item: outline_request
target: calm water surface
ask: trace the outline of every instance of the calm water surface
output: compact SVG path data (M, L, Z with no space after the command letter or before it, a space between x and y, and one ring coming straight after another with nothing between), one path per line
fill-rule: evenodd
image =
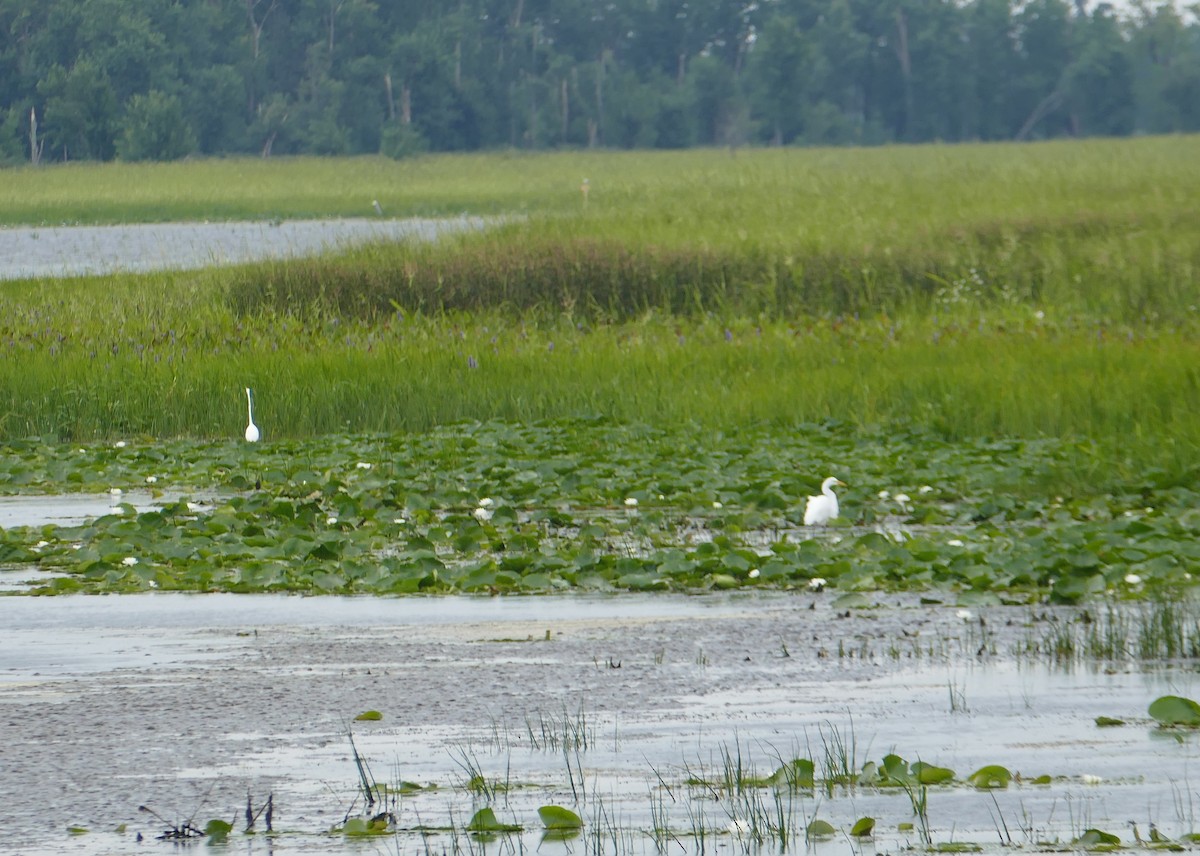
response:
M431 240L446 234L482 228L484 219L464 216L446 219L355 219L240 222L133 224L110 226L75 226L0 228L0 279L58 277L174 269L190 269L267 259L315 255L337 248L374 241Z

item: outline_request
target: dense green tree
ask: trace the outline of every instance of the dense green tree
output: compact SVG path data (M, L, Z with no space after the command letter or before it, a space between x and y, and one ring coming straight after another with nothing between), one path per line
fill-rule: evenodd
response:
M130 98L122 124L122 133L116 145L116 154L120 159L130 161L179 159L193 152L196 145L195 136L185 118L180 98L151 89L146 95L135 95Z
M1200 130L1200 23L1163 0L1141 0L1125 18L1100 0L453 0L438 4L410 0L0 0L0 161L30 158L29 110L37 111L43 159L179 156L178 152L281 154L386 152L400 157L418 151L504 147L674 147L695 145L884 143ZM181 137L161 136L174 123Z

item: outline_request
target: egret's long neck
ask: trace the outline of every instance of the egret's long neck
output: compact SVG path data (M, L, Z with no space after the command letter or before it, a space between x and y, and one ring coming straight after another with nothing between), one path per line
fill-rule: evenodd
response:
M251 423L253 421L252 402L251 392L247 389L248 409L248 418Z

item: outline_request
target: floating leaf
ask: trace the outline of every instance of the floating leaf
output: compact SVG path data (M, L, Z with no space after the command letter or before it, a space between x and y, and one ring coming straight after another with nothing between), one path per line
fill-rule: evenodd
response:
M516 832L522 830L519 825L502 823L497 819L493 810L488 806L475 813L467 825L467 830L472 832L481 833Z
M538 813L545 828L553 830L566 830L582 828L583 824L582 820L578 814L564 807L553 805L539 806Z
M871 817L864 817L857 820L850 830L851 835L857 837L867 837L872 835L875 824L875 819Z
M1116 727L1123 726L1126 724L1124 720L1105 716L1098 716L1095 720L1096 727Z
M804 789L810 789L814 787L815 764L809 759L794 759L788 763L781 766L769 777L768 782L771 786Z
M233 828L230 823L221 819L209 819L205 827L205 834L214 842L224 841L232 830Z
M367 710L357 715L354 719L357 721L378 721L382 719L382 713L376 710Z
M89 830L85 827L73 826L69 826L67 829L68 834L75 836L87 834Z
M829 823L820 819L815 819L807 825L806 832L808 837L814 839L828 838L836 835L836 829Z
M1007 788L1012 778L1011 772L1005 767L998 765L989 765L979 769L968 777L968 781L978 789L1000 789Z
M946 783L953 780L955 775L953 770L928 764L919 761L912 764L912 772L916 777L919 783L925 785Z
M1085 849L1092 850L1108 850L1120 848L1120 837L1094 828L1086 830L1073 843Z
M1176 696L1163 696L1151 703L1148 711L1150 716L1164 725L1179 725L1191 727L1200 726L1200 704L1190 699Z

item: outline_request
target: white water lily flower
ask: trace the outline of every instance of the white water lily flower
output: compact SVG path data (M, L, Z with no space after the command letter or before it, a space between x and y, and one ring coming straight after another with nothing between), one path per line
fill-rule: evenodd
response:
M120 448L126 448L126 442L122 440L114 443L114 447L119 449Z
M890 492L886 490L882 490L878 492L878 498L881 500L886 500L890 498Z
M110 513L119 515L124 513L123 507L119 505L114 505L109 508Z
M755 579L759 578L760 574L760 570L758 568L754 568L749 571L748 576L751 579Z
M374 466L368 462L363 462L361 461L356 463L356 469L369 470Z
M110 495L116 496L120 496L123 492L121 488L114 487L110 489Z
M41 540L35 545L34 550L40 551L40 550L49 545L49 542L45 540Z
M402 525L406 523L405 518L401 517L397 517L399 518L394 518L393 523L398 525Z
M494 503L493 498L485 497L480 499L478 503L478 507L483 508L487 508L491 507Z
M723 504L719 501L715 501L711 504L713 508L718 510L723 508Z
M1088 785L1096 785L1100 784L1104 781L1102 777L1096 775L1084 774L1081 778L1082 783Z
M923 485L917 490L921 494L926 494L930 493L934 491L933 487L929 485Z
M483 507L478 507L473 511L473 516L481 523L489 521L492 517L493 513L490 509Z
M201 505L190 501L186 503L187 510L193 512L199 511L201 509Z
M139 560L135 557L130 556L122 559L122 565L127 566L132 566L137 565Z
M903 505L911 501L910 497L906 494L901 493L896 495L894 499L897 503Z
M1124 578L1125 583L1132 586L1140 585L1143 581L1139 575L1134 573L1129 573Z
M826 578L816 577L809 580L808 588L813 591L821 591L826 586L827 582Z
M964 621L970 621L973 617L973 613L968 609L959 609L956 613L956 617Z
M638 499L635 497L627 497L624 501L625 506L630 507L637 507L639 503Z
M959 539L952 539L947 542L948 546L957 547L964 547L964 542Z
M155 580L151 580L146 584L151 588L157 588L158 586L157 582Z
M332 526L338 524L338 518L335 516L329 516L326 521L327 525Z
M145 480L147 484L151 484L151 485L155 484L158 480L156 476L152 475L147 476Z

